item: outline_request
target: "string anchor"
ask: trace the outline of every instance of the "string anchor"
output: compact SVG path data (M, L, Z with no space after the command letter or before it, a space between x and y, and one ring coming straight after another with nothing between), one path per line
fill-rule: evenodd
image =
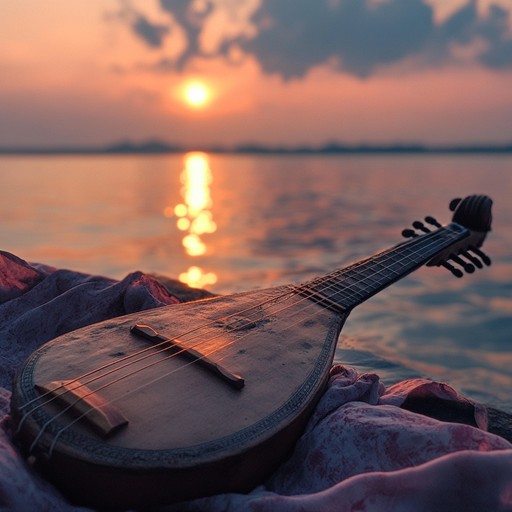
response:
M455 198L450 201L449 206L450 211L454 212L459 204L463 201L462 200L461 198Z
M435 218L431 216L427 216L426 218L425 216L425 221L429 224L434 226L438 228L441 228L442 226Z
M412 224L414 228L421 231L425 233L429 233L432 231L424 225L421 221L416 221Z
M464 274L461 270L455 267L451 264L449 262L445 261L440 264L442 266L452 273L455 277L460 278L462 278Z
M479 269L483 269L483 263L477 258L468 251L464 250L465 251L461 251L461 255L463 256L467 259Z
M419 236L414 230L410 229L404 229L402 232L402 236L405 238L414 238L418 236Z
M456 263L463 267L464 271L468 273L473 273L475 270L475 266L461 258L460 256L455 255L451 255L449 259L450 259Z
M470 249L468 250L479 256L485 265L490 266L492 262L490 258L482 251L479 248L472 246L468 248Z

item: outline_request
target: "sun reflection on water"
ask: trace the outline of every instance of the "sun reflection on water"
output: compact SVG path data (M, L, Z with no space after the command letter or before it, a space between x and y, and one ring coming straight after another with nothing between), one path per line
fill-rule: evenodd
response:
M210 191L210 187L212 180L212 174L207 153L193 152L185 154L184 163L184 168L180 176L182 187L180 192L184 202L178 204L173 208L166 208L164 214L169 217L176 216L176 225L179 230L184 232L182 244L188 256L195 257L204 255L208 249L203 236L216 232L217 227L211 211L213 204ZM217 277L215 273L205 271L196 265L192 265L187 271L179 275L179 280L193 287L201 287L217 283Z

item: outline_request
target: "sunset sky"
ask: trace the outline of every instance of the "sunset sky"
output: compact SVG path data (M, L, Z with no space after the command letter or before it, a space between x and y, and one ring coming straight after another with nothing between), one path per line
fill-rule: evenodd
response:
M431 144L512 143L512 0L98 0L83 2L64 0L16 0L0 4L0 146L102 145L126 140L141 141L156 139L188 145L257 143L264 144L382 143L417 142Z

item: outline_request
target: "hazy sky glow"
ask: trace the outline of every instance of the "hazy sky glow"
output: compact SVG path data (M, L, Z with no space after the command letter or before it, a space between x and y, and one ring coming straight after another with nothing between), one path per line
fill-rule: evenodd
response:
M0 6L0 113L0 145L30 145L105 144L125 139L140 140L155 138L191 145L244 143L285 144L321 144L329 141L382 143L393 142L457 143L512 142L512 0L99 0L92 2L17 0ZM204 83L208 100L198 106L186 102L186 83Z

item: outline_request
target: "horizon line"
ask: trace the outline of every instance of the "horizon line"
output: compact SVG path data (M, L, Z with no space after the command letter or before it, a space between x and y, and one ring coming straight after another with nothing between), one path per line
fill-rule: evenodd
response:
M246 154L368 154L375 153L444 154L451 153L464 154L487 153L512 153L512 143L499 143L447 144L395 143L379 144L368 143L352 144L347 144L339 142L332 142L316 146L304 144L292 145L272 145L253 143L236 144L232 146L222 145L195 145L175 144L158 140L148 140L144 142L133 142L128 140L103 146L99 145L22 146L0 146L0 155L23 155L108 154L168 154L192 152Z

